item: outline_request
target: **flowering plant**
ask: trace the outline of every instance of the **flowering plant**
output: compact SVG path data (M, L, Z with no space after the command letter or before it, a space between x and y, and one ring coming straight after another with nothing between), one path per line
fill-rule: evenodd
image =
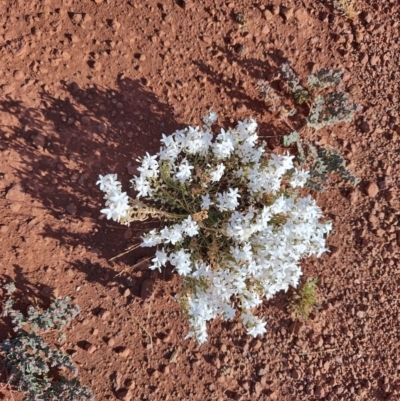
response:
M219 135L213 135L212 126L216 119L215 113L210 113L204 120L204 127L190 127L161 138L162 147L156 155L147 155L140 159L139 175L130 180L137 193L136 200L127 196L115 174L100 176L98 183L105 194L106 208L101 211L109 218L127 225L136 220L158 217L169 222L160 230L153 229L142 237L141 247L158 247L150 268L161 270L168 262L183 279L179 300L189 319L190 325L189 337L195 337L200 344L207 340L207 322L219 316L225 319L233 319L238 308L248 334L255 336L265 333L266 322L252 314L255 308L281 290L287 290L290 285L296 287L301 276L300 261L303 257L313 255L320 256L325 250L325 236L331 229L330 222L321 222L321 210L310 196L301 196L302 188L306 183L310 173L294 166L293 156L269 153L259 141L256 122L251 119L240 121L235 128L220 131Z
M355 186L359 183L359 179L350 172L346 165L346 161L336 149L330 150L321 146L315 145L308 141L303 134L310 129L318 130L324 127L346 122L351 122L355 114L361 108L350 100L349 94L341 90L340 86L344 70L335 70L323 69L308 76L306 86L302 86L298 77L288 63L281 65L281 76L297 104L305 104L309 113L305 120L305 124L296 130L289 119L298 112L296 108L290 108L283 99L271 86L269 82L262 80L257 82L258 89L270 111L277 114L279 118L291 129L291 133L283 137L283 145L287 147L293 144L297 145L297 155L296 160L299 166L308 170L310 174L306 186L311 189L322 191L330 173L336 173L344 180Z

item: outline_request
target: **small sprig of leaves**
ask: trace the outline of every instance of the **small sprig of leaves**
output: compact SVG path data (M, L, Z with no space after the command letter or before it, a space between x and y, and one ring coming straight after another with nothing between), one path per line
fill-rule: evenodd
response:
M339 89L335 91L322 93L320 92L332 87L340 85L344 69L337 70L323 69L313 74L310 74L307 79L307 89L300 85L300 81L293 69L286 63L281 66L281 73L282 77L287 84L290 92L294 94L295 101L299 104L305 103L309 104L310 112L306 120L307 125L316 130L343 122L351 122L355 114L360 108L350 100L349 94Z
M291 67L286 63L284 63L281 68L281 75L288 85L290 91L294 96L297 103L300 104L310 100L311 97L309 92L301 85L299 79Z
M343 16L350 19L351 20L355 20L353 19L357 18L360 13L360 12L356 10L355 4L355 0L333 0L333 4L334 8L338 10L341 14Z
M318 130L326 126L331 126L343 122L351 122L354 117L355 113L359 110L358 106L350 101L349 94L344 92L334 92L322 95L319 95L314 99L309 116L307 118L307 125L317 130Z
M293 299L289 306L289 308L291 315L294 320L304 320L308 319L309 315L313 308L317 305L318 301L318 285L317 287L318 279L316 278L314 279L308 279L304 285L298 289L294 290Z
M42 311L38 308L29 307L26 318L20 311L12 309L14 302L10 297L3 304L2 317L11 317L16 337L12 339L6 339L0 343L0 357L4 364L10 372L9 377L9 383L16 384L18 390L25 393L24 401L36 401L41 400L45 401L56 400L73 401L94 400L93 394L86 386L82 386L78 380L74 379L69 380L62 376L59 381L52 380L49 376L54 369L66 369L76 376L78 371L70 357L58 349L52 349L43 339L41 334L52 330L61 331L81 311L77 305L69 305L70 298L66 297L55 300L47 310ZM7 295L11 296L15 290L15 283L9 283L3 287Z
M317 146L304 139L302 139L297 131L293 131L292 133L283 137L283 143L286 148L296 143L298 154L296 157L297 162L302 166L307 166L310 172L310 177L305 185L309 188L320 191L324 191L324 184L328 179L330 173L336 173L345 181L355 186L359 184L360 180L351 173L346 166L346 161L341 155L337 149L329 150L323 147Z

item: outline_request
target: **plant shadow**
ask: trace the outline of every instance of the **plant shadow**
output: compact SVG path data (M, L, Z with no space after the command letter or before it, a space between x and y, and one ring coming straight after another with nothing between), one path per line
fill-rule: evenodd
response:
M133 234L127 236L123 227L100 216L100 210L104 204L103 195L96 185L99 174L117 173L124 188L129 188L129 180L136 172L137 158L146 152L153 153L159 151L159 139L162 133L170 133L181 127L175 120L173 108L162 101L138 80L124 78L118 80L115 89L90 84L86 89L73 82L62 82L62 89L54 95L44 91L40 93L37 107L28 107L21 101L8 96L0 101L0 151L18 160L13 176L3 180L6 202L12 206L21 200L8 199L7 193L15 187L24 194L29 194L37 208L39 218L46 219L50 212L53 221L45 224L41 234L44 238L53 238L64 247L80 245L93 250L107 259L123 251L127 244L139 237L143 231L139 225L132 228ZM78 259L73 267L92 277L90 267ZM85 230L72 229L80 226L91 227ZM132 254L129 260L132 265Z

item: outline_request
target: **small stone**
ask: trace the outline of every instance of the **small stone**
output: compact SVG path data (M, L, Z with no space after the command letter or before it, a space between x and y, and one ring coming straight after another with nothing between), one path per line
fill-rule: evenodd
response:
M145 61L146 60L146 56L143 54L142 53L139 57L139 61Z
M291 375L294 380L300 380L302 376L302 374L300 370L298 369L294 369L296 370L292 370Z
M69 214L73 215L77 213L77 208L75 204L74 203L70 203L66 208L66 210Z
M268 34L270 31L270 29L268 25L265 25L262 30L263 35L264 34Z
M129 239L132 237L132 231L129 227L124 233L124 239L128 240Z
M262 368L260 368L259 370L258 368L257 375L261 377L262 376L266 375L268 372L266 369Z
M119 348L117 352L119 356L123 358L127 358L128 357L130 353L130 349L125 347L120 347L122 348Z
M238 113L242 113L246 111L247 109L247 107L242 103L238 103L237 107L236 105L236 110Z
M369 58L368 54L364 52L365 53L360 53L359 58L359 62L363 65L367 64L367 63L369 59Z
M286 19L284 20L288 20L292 18L294 14L294 10L293 8L281 7L281 15Z
M126 288L123 295L126 299L127 298L132 295L130 289L128 288Z
M306 10L303 8L299 8L294 11L294 16L295 18L298 22L300 26L304 25L308 22L309 18L309 17Z
M118 399L125 401L131 401L133 395L131 391L127 389L119 389L116 394Z
M76 14L73 14L71 19L72 23L75 23L73 24L77 25L81 23L83 19L83 15L79 13L74 13Z
M350 85L348 89L349 93L353 96L355 96L361 93L361 89L360 86L356 85L357 84L353 84L351 85Z
M115 341L114 338L110 337L112 338L108 338L106 341L106 342L109 347L113 347L115 345Z
M363 133L367 133L371 131L371 130L370 126L368 122L364 121L360 126L360 128Z
M366 313L364 312L366 311L358 311L356 315L357 315L357 317L361 319L365 318Z
M115 19L113 19L110 24L110 25L113 30L113 31L117 31L121 26L121 24Z
M136 386L136 385L135 381L129 378L125 380L124 385L130 389L130 390L134 390Z
M374 66L379 63L380 58L378 57L380 56L375 55L371 57L369 61L372 66Z
M89 125L91 121L90 117L87 116L83 116L81 119L81 123L84 125Z
M265 10L264 10L263 14L266 19L269 20L273 18L273 15L271 11L267 9Z
M96 328L93 329L91 334L94 336L97 336L99 332L100 331Z
M362 12L360 15L361 19L365 21L365 22L369 24L372 20L373 18L371 13L366 12Z
M377 184L373 182L374 183L370 183L367 188L367 193L369 197L374 198L376 197L379 192L379 188Z
M107 128L108 128L107 124L103 122L102 122L98 124L98 130L99 132L104 134L105 133L107 132Z
M71 59L71 57L70 53L69 53L65 51L62 53L62 56L63 60L67 61Z
M141 298L144 300L150 298L153 293L154 287L154 280L152 279L147 279L143 281L141 288Z
M275 15L279 15L280 13L280 6L278 5L274 5L276 6L273 6L272 10L272 14Z
M166 21L167 23L172 21L173 17L174 16L170 13L169 13L165 15L164 19L165 23ZM152 36L152 38L151 39L153 43L157 43L158 39L156 36Z
M325 396L325 391L322 386L318 385L314 388L314 394L319 397L321 397L321 398Z
M17 70L15 71L14 72L13 76L16 80L20 80L24 79L25 75L22 71L18 70Z
M85 346L85 348L89 354L93 354L97 349L98 348L94 345L88 344L86 345L90 345L86 348Z
M270 400L274 401L278 400L278 393L276 392L271 392L269 396Z
M260 382L256 382L254 387L254 391L257 396L260 395L263 389L263 388Z
M12 83L8 84L6 84L1 86L1 88L3 92L4 95L11 94L9 93L13 92L14 88L14 84Z
M100 314L100 318L103 320L106 320L111 314L111 312L107 310L103 310Z
M41 134L39 133L33 137L32 140L33 144L38 148L39 148L43 149L45 145L45 137Z
M95 0L93 1L97 4L102 4L103 2L103 0Z
M194 2L190 0L184 0L183 3L183 7L185 10L189 10L190 9L194 6Z
M100 71L102 67L102 65L99 61L95 60L93 61L92 61L90 65L92 69L93 68L96 71Z

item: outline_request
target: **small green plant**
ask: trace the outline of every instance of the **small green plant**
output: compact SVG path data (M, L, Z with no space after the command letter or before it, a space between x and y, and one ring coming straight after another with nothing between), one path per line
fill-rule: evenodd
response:
M349 18L350 20L354 20L359 14L359 11L357 11L355 5L355 1L353 0L333 0L333 4L334 8L340 12L343 16Z
M70 357L58 349L53 349L43 340L42 335L51 331L61 331L81 311L77 305L69 305L70 297L60 298L53 302L47 310L29 306L26 318L20 311L13 309L14 300L10 298L16 289L13 282L3 287L9 297L3 304L2 317L11 317L16 337L12 339L6 339L0 343L0 358L9 371L9 384L16 384L18 390L25 393L24 401L52 401L58 400L71 401L94 400L91 392L86 386L82 386L74 377L71 381L64 377L57 381L52 379L54 370L66 369L76 376L78 371ZM65 342L65 336L60 332L60 341Z
M317 278L313 279L308 279L306 283L302 286L294 291L294 295L292 300L289 306L289 310L294 321L295 320L306 320L313 308L317 305L318 301L318 286L317 288L318 279Z
M318 130L326 126L331 126L343 122L351 122L359 107L351 101L348 94L339 89L331 90L341 84L343 70L334 70L324 69L308 76L306 86L301 85L300 81L293 69L287 64L282 64L281 75L294 99L297 104L304 105L308 108L308 115L305 120L305 125L296 131L288 118L296 114L297 109L286 105L284 101L271 86L267 81L258 81L258 88L271 112L278 113L278 117L293 131L283 137L283 146L288 147L295 143L297 147L297 161L300 166L305 167L310 171L310 176L306 187L321 191L325 189L323 183L327 181L330 173L337 173L344 180L356 186L360 181L347 169L345 160L336 149L330 150L313 144L302 137L303 131L310 129Z

